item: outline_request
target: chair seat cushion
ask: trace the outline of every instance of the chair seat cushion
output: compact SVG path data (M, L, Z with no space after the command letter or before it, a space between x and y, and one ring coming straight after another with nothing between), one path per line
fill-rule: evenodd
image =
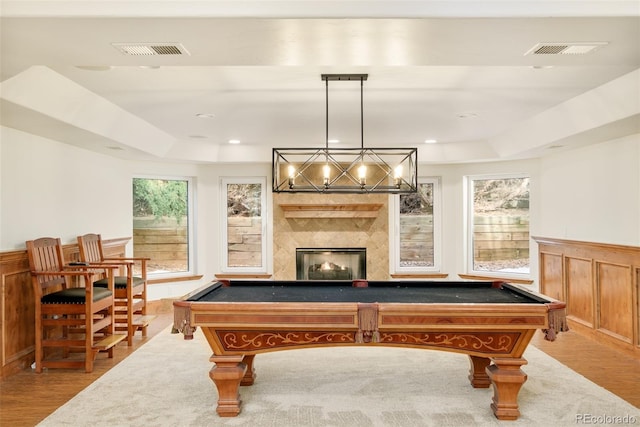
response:
M127 288L127 276L116 276L114 279L114 284L116 288ZM108 288L108 280L109 279L105 278L94 282L94 286L104 288ZM137 286L145 282L141 277L133 276L133 286Z
M42 304L84 304L86 299L86 293L84 288L71 288L45 295L41 299ZM110 290L102 288L93 288L93 302L112 296L112 293Z

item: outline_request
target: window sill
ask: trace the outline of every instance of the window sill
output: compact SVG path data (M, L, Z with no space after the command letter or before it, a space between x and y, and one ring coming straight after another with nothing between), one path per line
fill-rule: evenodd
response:
M470 274L457 274L461 279L472 280L502 281L512 283L522 284L529 285L533 284L533 280L529 279L519 279L511 277L501 276L478 275Z
M248 279L258 279L262 280L267 279L271 279L273 275L269 274L258 273L254 274L236 274L232 273L228 274L220 273L222 274L215 274L215 279L233 279L237 280Z
M448 273L393 273L389 275L393 279L444 279L448 278Z
M200 275L188 275L190 276L184 275L186 276L176 276L161 278L152 279L148 279L148 285L176 282L196 280L199 280L204 276Z

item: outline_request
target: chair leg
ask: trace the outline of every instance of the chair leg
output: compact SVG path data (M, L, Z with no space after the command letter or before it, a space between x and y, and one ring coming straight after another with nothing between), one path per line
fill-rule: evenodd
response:
M68 339L70 334L68 326L63 326L62 329L62 335L63 337ZM63 347L62 350L63 355L61 356L65 359L69 357L70 353L70 351L68 347Z
M141 316L146 316L147 310L147 296L146 281L141 294L141 298L143 302L143 304L141 310ZM147 337L147 324L146 321L141 329L141 333L143 337Z
M36 316L35 339L35 373L41 373L42 371L43 347L42 343L43 335L42 314L37 310Z
M84 353L85 361L85 372L90 374L93 370L94 361L93 342L94 338L93 321L93 316L90 312L85 315L85 355Z
M133 337L135 333L135 328L133 324L133 297L131 294L127 301L127 340L128 346L133 346Z

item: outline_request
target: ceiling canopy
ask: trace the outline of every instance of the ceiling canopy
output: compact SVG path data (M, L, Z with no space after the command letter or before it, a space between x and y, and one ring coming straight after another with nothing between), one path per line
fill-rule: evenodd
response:
M309 147L325 145L324 74L368 73L364 102L364 133L367 147L417 147L421 163L446 163L526 158L640 132L640 12L635 1L491 1L347 1L327 2L309 0L293 1L54 1L1 1L1 125L121 158L205 163L270 162L272 147ZM344 82L332 95L330 115L332 148L352 148L360 146L358 82Z

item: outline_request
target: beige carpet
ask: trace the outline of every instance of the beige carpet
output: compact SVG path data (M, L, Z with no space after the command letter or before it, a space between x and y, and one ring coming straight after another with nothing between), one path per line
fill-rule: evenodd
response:
M522 368L529 376L519 395L521 418L516 421L497 421L490 408L492 389L474 389L468 384L468 356L446 352L378 347L359 347L294 350L257 355L255 363L258 378L253 386L240 388L243 401L242 414L233 418L219 418L215 411L217 393L208 373L212 365L208 360L211 351L198 330L193 341L184 341L181 335L171 335L168 328L100 378L42 422L39 426L275 426L362 427L383 426L573 426L609 420L609 424L629 424L640 424L640 410L598 386L531 346L524 355L530 363Z

